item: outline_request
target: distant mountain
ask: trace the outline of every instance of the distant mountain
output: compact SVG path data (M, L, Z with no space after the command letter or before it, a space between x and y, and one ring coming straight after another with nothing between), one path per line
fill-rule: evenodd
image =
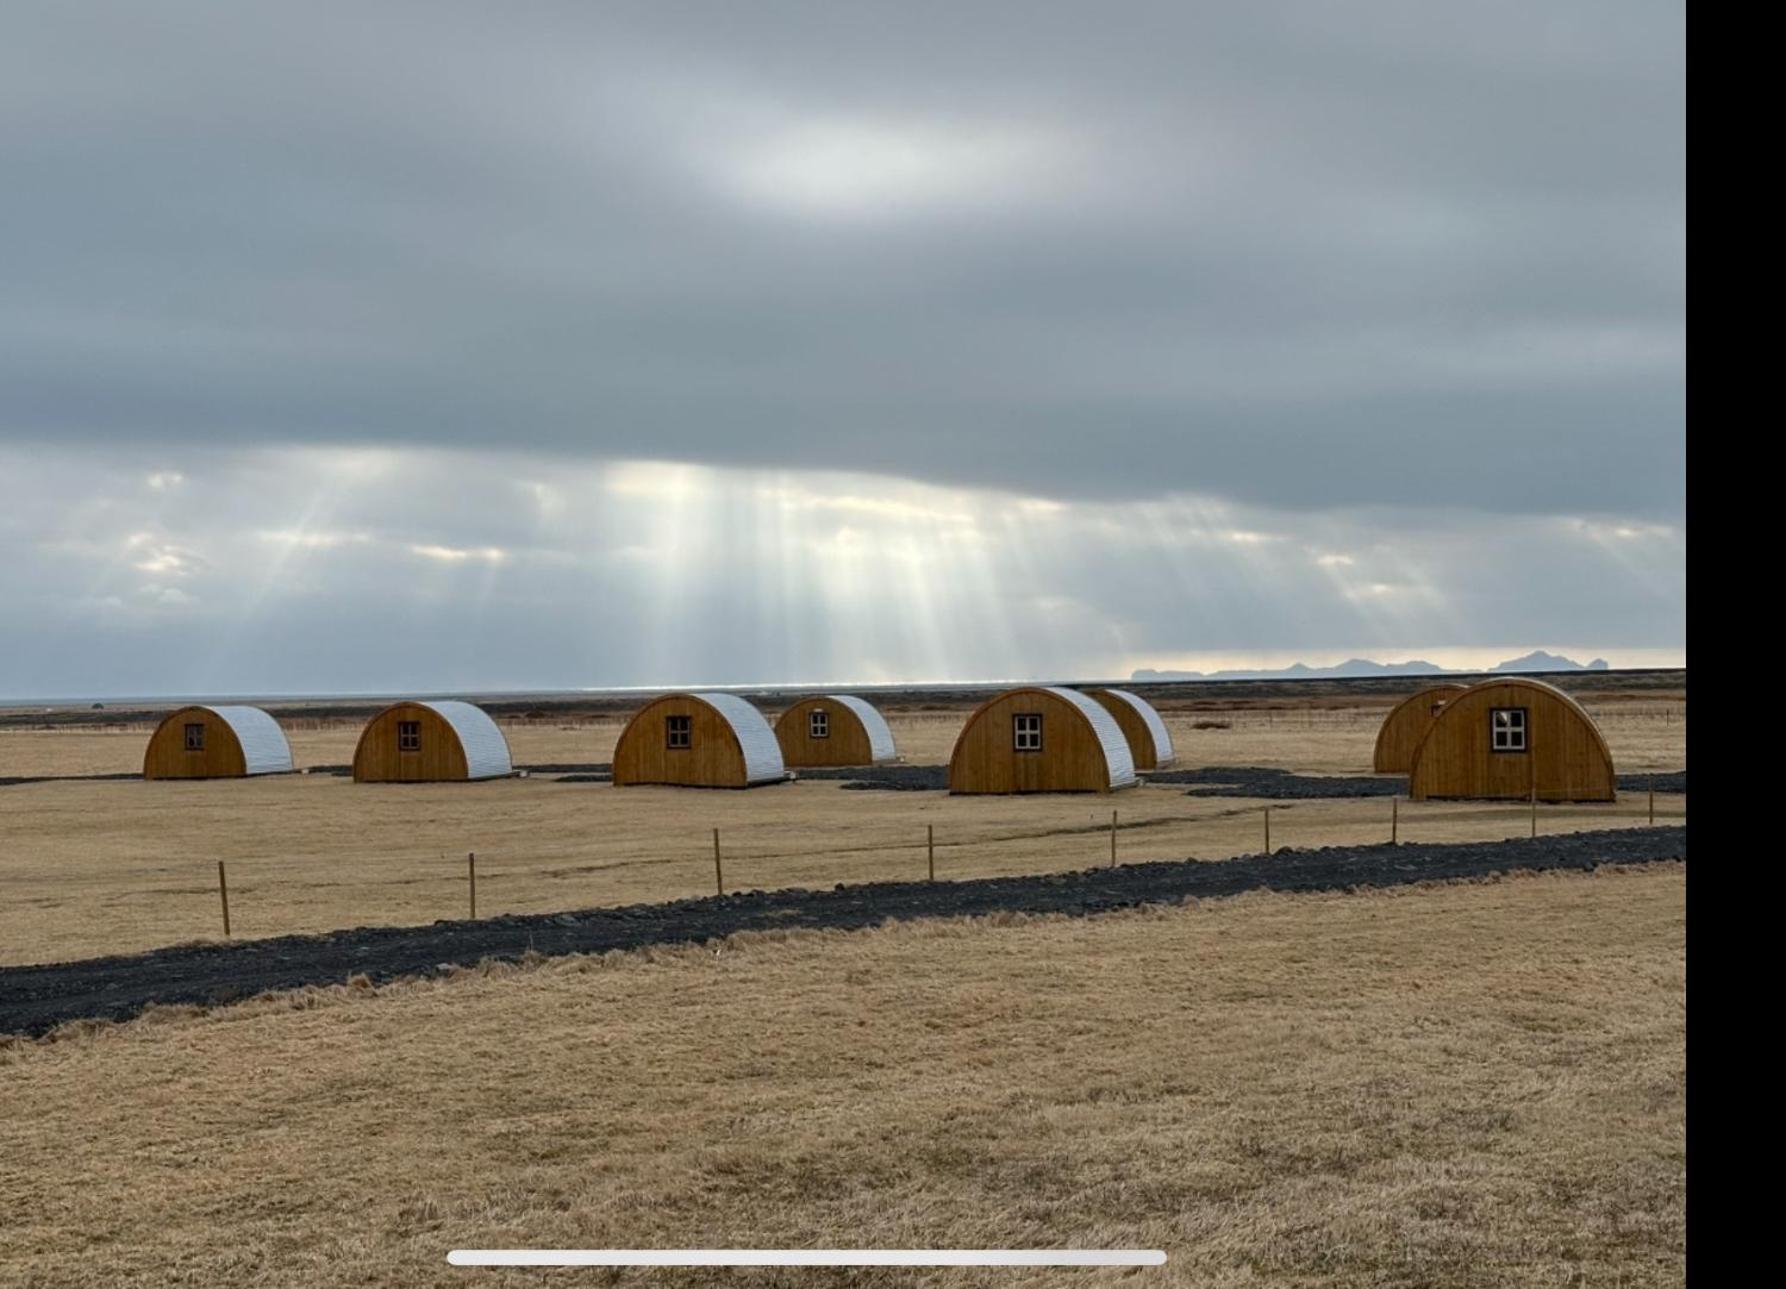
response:
M1182 680L1263 680L1417 676L1452 674L1481 674L1469 669L1447 669L1423 660L1384 663L1354 658L1333 666L1315 667L1299 662L1284 668L1253 670L1234 669L1205 673L1192 671L1136 669L1129 678L1137 683ZM1584 664L1539 649L1522 657L1501 662L1486 670L1495 673L1523 673L1580 670L1609 670L1608 661L1598 658Z
M1502 673L1564 671L1575 670L1609 670L1609 664L1604 658L1597 658L1585 664L1540 650L1536 650L1521 657L1496 664L1490 671Z

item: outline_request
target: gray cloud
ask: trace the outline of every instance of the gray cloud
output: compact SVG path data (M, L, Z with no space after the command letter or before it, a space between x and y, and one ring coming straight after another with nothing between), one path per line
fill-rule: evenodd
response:
M1526 516L1623 515L1671 522L1682 506L1682 15L1677 3L1428 5L1370 4L583 5L325 4L248 10L221 2L14 7L0 46L0 435L37 446L163 445L175 452L314 444L515 449L561 460L666 458L754 469L837 469L1099 502L1195 495L1283 513L1420 505Z
M1601 517L1498 516L1425 510L1308 513L1183 494L1141 502L1062 502L846 474L635 464L573 466L526 454L353 450L95 451L46 455L0 449L0 695L352 692L706 683L933 680L1124 675L1136 667L1240 665L1266 654L1331 662L1353 653L1480 666L1543 644L1639 665L1677 658L1684 610L1683 535L1678 526Z

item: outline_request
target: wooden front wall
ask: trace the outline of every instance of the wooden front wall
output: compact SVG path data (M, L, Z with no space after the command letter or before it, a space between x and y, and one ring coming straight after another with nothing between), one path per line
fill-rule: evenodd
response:
M168 715L151 736L145 752L143 773L146 779L243 777L246 773L246 760L239 741L228 723L214 713L202 707L187 707ZM185 751L185 727L188 723L205 725L204 748L202 752Z
M377 714L364 729L355 752L353 764L355 782L418 782L463 781L468 779L467 760L457 735L448 722L429 707L401 702ZM398 723L412 720L420 722L421 748L413 753L398 750Z
M1527 799L1535 788L1540 801L1610 801L1616 797L1616 781L1609 751L1592 720L1568 698L1544 686L1491 682L1473 687L1448 702L1415 753L1409 787L1411 798ZM1489 728L1491 708L1527 708L1527 752L1493 752Z
M1116 721L1130 749L1136 771L1158 769L1157 754L1153 735L1142 715L1127 702L1104 689L1092 689L1085 692L1109 712Z
M1110 792L1109 773L1103 748L1084 713L1061 698L1037 689L1012 690L983 704L969 719L954 747L949 774L951 793ZM1043 715L1043 748L1041 752L1016 752L1013 747L1013 717L1018 713Z
M785 765L791 767L865 766L873 764L872 746L866 730L857 714L848 707L833 700L820 696L802 701L784 712L776 723L775 731ZM810 737L809 714L816 710L826 710L830 719L830 736L821 740Z
M1435 704L1441 705L1467 691L1468 686L1456 682L1425 687L1404 699L1390 710L1378 732L1373 759L1374 772L1388 774L1406 774L1410 771L1415 751L1436 718Z
M617 786L645 784L738 788L748 787L743 752L730 725L721 714L700 699L673 694L656 700L637 713L620 736L613 757L612 782ZM691 717L691 746L686 749L669 749L666 744L666 716L683 715Z

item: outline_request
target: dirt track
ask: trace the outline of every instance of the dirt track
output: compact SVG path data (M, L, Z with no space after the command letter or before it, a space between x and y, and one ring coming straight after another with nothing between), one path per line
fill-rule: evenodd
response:
M1664 827L1575 833L1490 843L1378 845L1275 853L1220 862L1178 861L1036 876L947 882L878 883L813 890L755 891L697 900L399 928L365 928L328 934L163 949L137 955L0 969L0 1033L43 1034L64 1021L86 1018L127 1019L155 1003L218 1004L266 991L340 982L357 973L378 981L475 964L482 959L516 959L531 951L551 955L637 948L656 943L699 942L741 931L794 927L855 929L890 920L1014 911L1082 915L1143 904L1229 896L1256 889L1303 891L1377 887L1482 876L1516 870L1591 869L1600 865L1686 860L1686 828Z

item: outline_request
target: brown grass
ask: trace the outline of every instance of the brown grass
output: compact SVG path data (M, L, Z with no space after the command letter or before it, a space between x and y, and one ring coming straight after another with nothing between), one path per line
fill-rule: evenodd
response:
M1107 861L1110 810L1119 811L1121 859L1227 858L1262 848L1262 802L1186 797L1180 787L1152 786L1103 797L952 798L940 793L858 792L824 780L735 792L557 783L544 778L450 785L361 785L326 775L208 783L60 782L0 788L0 963L44 961L135 950L220 935L215 863L228 862L233 933L255 937L359 925L423 923L466 914L465 853L478 852L478 913L534 912L711 894L711 828L721 828L729 890L922 877L926 826L936 827L938 875L948 878L1069 870ZM1324 772L1368 773L1378 712L1313 710L1303 713L1234 712L1232 731L1173 730L1187 764L1266 764ZM1388 839L1390 803L1375 799L1274 804L1270 823L1274 847L1360 844ZM140 754L144 733L0 733L6 772L98 772ZM1523 806L1401 803L1402 840L1453 841L1525 835L1530 821ZM1684 724L1653 706L1620 708L1604 717L1621 763L1682 764ZM518 763L606 760L618 722L571 727L518 721L509 731ZM894 716L895 731L914 764L943 760L961 717L921 713ZM1641 823L1647 803L1635 794L1614 805L1543 807L1540 829L1559 830ZM328 722L293 733L300 764L340 763L350 758L355 729ZM1658 805L1663 818L1680 818L1685 799L1671 796Z
M0 1048L0 1281L17 1284L571 1284L539 1273L448 1273L443 1254L456 1246L1142 1246L1169 1251L1165 1272L1025 1276L1040 1284L1665 1285L1683 1280L1684 872L1671 866L1351 896L1266 896L1081 920L1015 918L744 938L723 945L463 973L448 980L301 992L196 1016L170 1012L121 1027L78 1027L57 1041ZM677 1273L673 1283L842 1283L841 1278ZM1011 1275L936 1274L849 1282L1012 1285Z

